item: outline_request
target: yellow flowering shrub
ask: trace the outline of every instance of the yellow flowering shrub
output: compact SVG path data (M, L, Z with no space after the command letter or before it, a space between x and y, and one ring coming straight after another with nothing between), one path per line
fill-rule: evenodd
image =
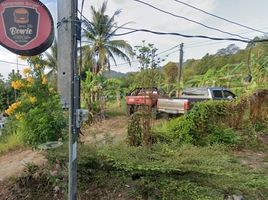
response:
M19 80L15 81L12 81L11 84L12 88L16 89L17 90L21 89L23 87L23 83Z
M29 84L30 87L34 82L34 79L31 77L27 77L27 79L26 79Z
M60 99L57 93L51 89L51 87L48 83L48 79L44 72L45 68L45 62L42 58L42 54L37 56L29 57L20 57L20 59L26 60L30 67L23 69L24 77L18 76L18 80L12 82L12 87L16 89L20 89L16 97L18 101L7 107L9 108L4 111L9 115L11 127L7 132L12 133L15 131L20 134L24 142L33 146L35 146L48 141L55 141L62 137L63 132L62 132L66 125L66 121L63 110L60 103Z
M37 63L37 64L34 65L35 70L36 69L40 69L42 66L41 65Z
M21 101L17 101L19 102L16 102L9 106L10 107L6 110L5 111L6 114L11 115L17 108L21 106Z
M31 69L27 67L28 68L24 68L23 70L23 74L26 76L31 72Z
M43 86L45 84L47 84L48 80L47 82L47 78L48 77L44 76L42 78L42 82Z
M29 100L31 103L32 104L34 104L37 100L35 96L31 96L30 95Z
M19 113L15 115L15 117L17 120L21 120L23 115L20 113Z

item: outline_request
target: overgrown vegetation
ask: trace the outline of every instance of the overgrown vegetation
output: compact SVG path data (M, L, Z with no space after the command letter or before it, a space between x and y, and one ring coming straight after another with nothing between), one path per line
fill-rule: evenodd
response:
M203 199L226 199L231 195L241 195L246 199L268 199L268 190L267 149L268 83L268 59L266 43L250 44L243 51L231 44L226 48L221 49L214 55L207 54L200 60L189 60L184 63L183 83L179 86L176 80L178 71L177 64L170 62L163 69L158 66L162 61L157 54L158 49L152 44L144 42L135 48L134 57L139 60L141 72L131 73L121 78L104 78L104 71L110 68L110 60L115 61L115 55L130 63L131 46L122 40L111 40L116 26L115 18L121 11L117 11L110 17L106 14L107 2L104 2L99 11L92 7L92 24L85 24L84 36L92 45L83 47L84 61L82 68L82 103L90 112L90 123L109 117L125 115L125 103L121 101L125 93L137 87L160 87L170 96L184 86L222 86L231 88L239 95L238 99L231 101L209 101L196 103L190 112L180 117L152 125L151 109L147 107L141 108L129 118L127 141L113 144L112 139L106 143L79 144L78 155L78 199ZM39 144L51 140L57 140L62 137L65 124L64 113L59 103L59 97L48 82L48 78L43 71L46 64L56 71L55 63L56 43L46 62L41 56L25 58L31 67L24 70L24 78L14 71L10 76L8 81L12 87L6 87L3 81L0 81L0 106L10 116L0 143L0 153L15 149L27 144L35 147ZM27 164L25 173L17 179L11 180L8 193L19 199L66 199L67 189L67 176L68 152L66 144L55 150L49 150L47 157L49 162L46 167L39 167L32 164ZM249 153L261 159L252 166L248 164L251 158L238 156L236 151L242 150Z
M252 114L249 110L250 106L252 110L257 107L257 101L248 103L247 98L243 98L235 101L208 101L196 103L190 112L185 115L167 122L164 122L156 127L154 133L155 139L161 142L172 142L176 141L178 144L191 143L195 145L210 145L216 143L239 145L238 144L244 145L256 141L256 132L254 129L256 122L251 116ZM262 111L267 111L262 116L264 118L258 120L259 127L267 127L267 118L268 114L267 109L267 105L262 105Z
M177 143L166 144L162 143L155 144L150 147L131 147L121 142L120 144L108 146L93 146L83 145L79 146L78 175L79 199L107 199L111 198L116 199L152 199L222 199L226 196L235 194L240 195L247 199L264 199L268 198L266 191L267 189L267 169L263 168L256 170L242 164L238 157L235 157L232 152L226 146L215 144L211 146L198 147L193 145L183 145L178 147ZM27 184L20 184L17 191L27 192L30 196L34 195L38 188L42 187L42 191L48 195L45 196L55 196L62 200L67 188L67 167L68 159L66 146L56 150L49 151L48 157L50 162L50 168L44 170L40 169L20 178L23 182L28 181ZM45 184L46 187L41 186Z
M21 144L28 144L35 147L39 144L49 141L54 141L63 137L62 132L66 125L66 120L60 104L59 96L48 83L46 75L44 73L44 61L41 56L37 56L29 58L25 58L30 66L30 67L23 70L25 78L21 78L11 82L12 87L21 92L14 103L10 105L5 112L9 115L9 118L3 133L5 135L11 135L15 136L21 140ZM13 136L6 136L7 139Z

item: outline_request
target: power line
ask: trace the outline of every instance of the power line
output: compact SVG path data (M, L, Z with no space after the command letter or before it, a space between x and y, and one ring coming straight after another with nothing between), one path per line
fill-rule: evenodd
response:
M179 47L179 45L176 45L168 49L156 54L156 56L158 56L162 54L172 50ZM176 51L173 51L165 55L161 56L162 58L167 57L172 54L176 52L178 52L178 50L174 50ZM125 63L120 63L115 65L111 65L111 67L117 67L117 66L129 64L128 62L123 62ZM136 63L137 61L138 63L138 60L134 60L132 61L129 63Z
M0 60L0 62L4 63L17 65L18 64L24 66L28 66L28 65L20 63L11 62L2 60Z
M229 33L231 32L224 31L220 29L212 27L197 21L187 18L183 16L177 15L172 13L156 7L151 4L145 2L140 0L133 0L140 3L141 3L150 7L166 14L179 18L186 20L191 22L202 26L209 29L217 31L223 33L244 39L250 40L249 38L243 37L237 34Z
M248 43L252 41L250 39L246 39L230 38L225 38L213 37L202 35L190 35L182 34L174 32L162 32L145 29L136 29L132 28L122 27L121 29L131 30L128 32L116 34L112 35L115 36L121 36L131 34L137 32L145 32L160 35L170 35L183 37L188 38L200 38L213 40L222 41L222 40L235 41ZM255 41L255 42L264 41L262 40L257 40L259 41ZM266 41L268 41L267 39Z
M209 41L201 41L203 42L199 42L189 43L187 46L187 48L192 45L197 46L195 45L201 44L205 44L203 45L209 44L212 42ZM243 35L245 34L254 32L256 31L242 31L241 33L241 30L237 32L235 32ZM268 27L263 27L265 28L261 28L261 30L267 29ZM223 42L218 42L218 43L222 43L227 42L225 41ZM217 44L215 43L213 43L213 44Z
M252 30L263 34L267 34L267 32L264 32L260 30L258 30L254 28L250 27L246 25L240 24L242 23L235 22L233 21L219 16L208 12L199 8L184 2L179 0L174 0L174 1L182 4L192 8L199 11L204 13L206 14L222 20L236 25Z
M188 38L199 38L212 40L221 41L225 41L223 40L230 41L235 41L247 43L254 42L266 42L268 41L267 39L261 40L254 40L254 41L250 39L244 39L232 38L228 38L212 37L204 35L190 35L182 34L174 32L163 32L155 31L147 29L139 29L131 28L120 26L113 26L119 29L122 29L129 30L128 32L120 33L117 34L113 33L113 36L121 36L130 34L138 32L145 32L154 34L159 35L170 35L183 37ZM91 25L92 25L92 21L91 23L83 14L82 16L85 20L82 21ZM83 30L87 31L87 30L83 28ZM78 11L78 12L82 13L79 11ZM138 0L133 0L136 1ZM235 33L234 35L236 35Z
M172 47L157 54L160 55L167 52L179 47L179 45L176 45Z

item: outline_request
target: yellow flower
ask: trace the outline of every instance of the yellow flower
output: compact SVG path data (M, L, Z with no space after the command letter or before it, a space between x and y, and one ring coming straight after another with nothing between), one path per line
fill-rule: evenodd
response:
M31 77L27 77L27 82L30 83L31 86L34 82L34 79Z
M15 116L17 120L23 119L22 118L22 114L18 113L20 114L16 114Z
M33 104L37 101L36 97L32 96L33 97L29 97L30 102Z
M11 105L11 108L15 109L14 110L18 108L19 106L20 108L21 102L19 101L14 103Z
M5 110L5 112L6 114L11 115L14 111L9 105L9 108Z
M6 114L11 115L21 104L21 102L19 101L17 102L16 102L9 106L10 107L6 110L5 111Z
M26 75L28 75L30 72L31 71L30 68L24 68L23 70L23 74Z
M15 89L19 90L22 86L23 88L23 83L22 85L21 81L17 80L18 81L13 81L11 82L11 86Z
M42 80L42 84L47 84L47 77L45 76L43 76Z
M35 70L36 69L40 69L41 67L41 65L37 63L37 64L34 65Z

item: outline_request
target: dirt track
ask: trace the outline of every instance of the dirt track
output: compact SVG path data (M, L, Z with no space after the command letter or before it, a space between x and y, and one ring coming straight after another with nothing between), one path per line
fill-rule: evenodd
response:
M11 152L4 155L0 156L0 181L2 181L7 178L13 176L15 176L21 174L24 170L27 163L33 163L37 165L41 165L46 163L46 159L45 158L42 154L35 151L29 150L19 150L17 151Z
M103 142L109 139L114 141L115 140L122 140L126 138L127 118L122 116L118 117L109 118L101 122L96 123L93 125L82 130L84 136L81 137L82 142L86 143ZM37 151L33 151L29 149L25 150L19 150L8 153L0 156L0 182L5 180L6 178L20 175L25 169L26 163L33 163L37 165L42 165L46 163L46 157Z
M116 116L94 124L89 127L86 127L82 129L83 136L81 137L81 141L86 144L93 143L104 143L108 142L121 141L127 138L127 117L123 116ZM42 165L46 163L46 157L41 153L29 149L10 152L0 156L0 182L7 178L12 176L16 176L21 174L25 168L26 163L33 163L37 165ZM255 152L247 150L234 151L235 155L240 158L241 164L249 166L255 169L266 167L268 166L267 160L267 152ZM266 134L259 138L262 144L268 145L268 137Z
M127 135L127 117L123 116L115 116L117 117L108 118L104 121L98 122L88 127L83 128L82 131L83 134L80 140L86 144L89 143L101 142L105 142L105 140L120 141L125 139Z

